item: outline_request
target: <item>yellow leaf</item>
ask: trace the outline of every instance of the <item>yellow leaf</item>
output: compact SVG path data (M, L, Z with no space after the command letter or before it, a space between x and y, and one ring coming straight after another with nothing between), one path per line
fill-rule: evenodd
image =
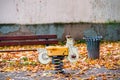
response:
M101 68L101 67L99 64L95 64L96 69L97 68Z
M51 69L50 65L47 64L45 67L45 70L50 70Z
M89 79L90 80L95 80L97 78L93 75L91 75Z
M15 69L15 68L11 66L9 67L4 68L4 71L8 72L16 70Z
M12 80L11 77L6 77L6 80Z
M120 67L120 60L118 60L117 63Z

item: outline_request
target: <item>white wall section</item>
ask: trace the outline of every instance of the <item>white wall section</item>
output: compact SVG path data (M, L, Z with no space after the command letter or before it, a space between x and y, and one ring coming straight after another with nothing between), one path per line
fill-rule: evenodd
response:
M120 20L120 0L0 0L0 24L7 24L11 23L20 24L39 24L54 23L58 23L83 22L98 22L102 23L106 22L113 21L119 22Z

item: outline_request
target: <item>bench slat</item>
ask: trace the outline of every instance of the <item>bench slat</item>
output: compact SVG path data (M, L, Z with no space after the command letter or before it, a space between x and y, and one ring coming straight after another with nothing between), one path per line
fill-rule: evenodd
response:
M6 46L11 46L24 45L40 45L53 44L57 44L58 42L58 40L45 40L47 41L43 40L45 41L19 41L5 42L0 42L0 45L1 47Z
M37 49L30 49L28 50L0 50L0 52L19 52L30 51L37 51Z
M0 41L14 40L29 40L42 39L56 39L57 37L57 35L30 35L28 36L0 36Z

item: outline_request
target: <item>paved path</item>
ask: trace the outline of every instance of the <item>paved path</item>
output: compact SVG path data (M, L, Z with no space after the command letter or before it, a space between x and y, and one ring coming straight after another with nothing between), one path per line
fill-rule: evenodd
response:
M80 73L80 70L73 71L71 70L64 70L68 73L69 73L71 74L62 75L60 76L56 74L52 74L55 72L51 71L39 71L35 73L29 72L31 71L25 72L21 71L17 72L0 72L0 80L79 80L83 79L84 80L88 80L89 77L94 78L94 76L97 77L96 80L103 80L103 78L106 78L106 80L120 80L120 69L114 70L109 70L103 67L99 69L97 68L93 68L89 70L85 71L85 73ZM108 77L105 77L106 76Z

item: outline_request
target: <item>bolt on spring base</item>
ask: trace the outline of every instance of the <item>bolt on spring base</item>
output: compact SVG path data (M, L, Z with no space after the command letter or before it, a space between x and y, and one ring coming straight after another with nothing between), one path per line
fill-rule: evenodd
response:
M64 73L63 68L63 64L62 60L64 59L64 56L53 56L52 59L52 63L54 64L55 68L55 73Z

